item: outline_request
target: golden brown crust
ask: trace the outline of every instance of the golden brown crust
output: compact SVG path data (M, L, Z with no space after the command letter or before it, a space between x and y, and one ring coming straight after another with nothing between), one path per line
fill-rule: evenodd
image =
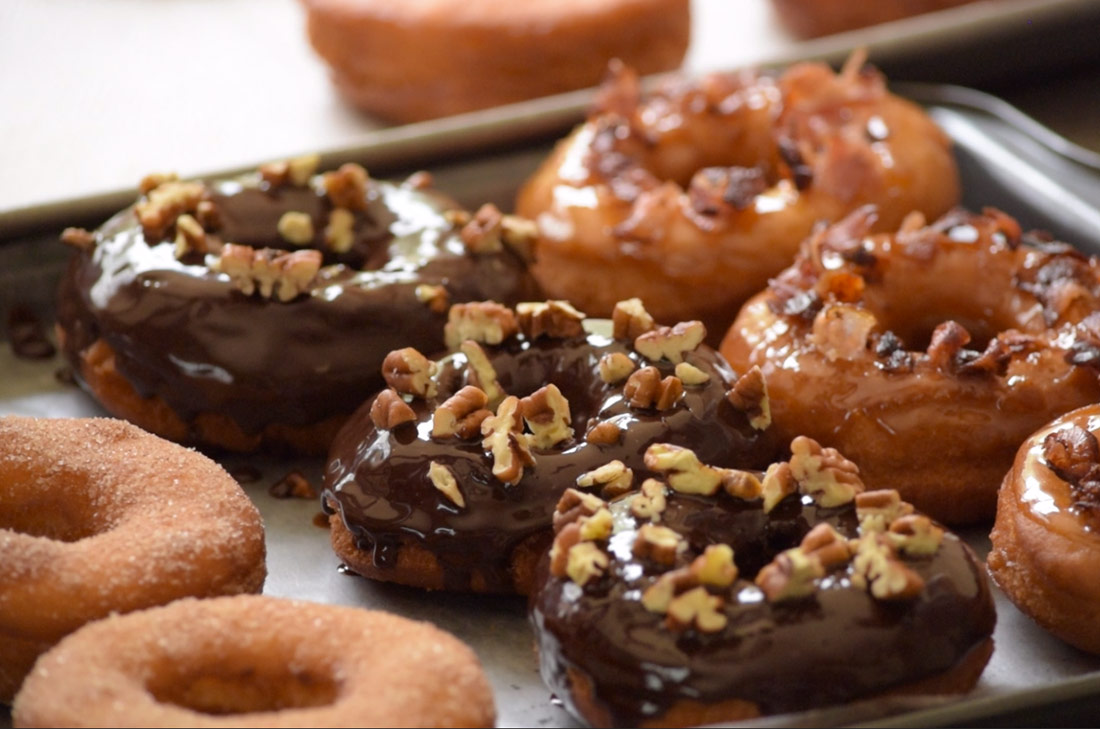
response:
M0 570L0 642L16 636L23 648L2 654L5 659L48 646L85 623L113 612L128 612L188 596L209 596L260 591L265 577L263 528L258 512L234 480L213 461L119 421L100 419L39 419L10 416L0 419ZM0 694L0 701L10 700L11 693Z
M39 661L12 707L16 726L49 726L493 726L495 714L491 689L474 653L454 637L431 626L381 612L255 596L240 596L205 600L180 600L168 606L101 620L68 637Z
M223 414L210 412L198 414L189 426L160 397L142 397L116 368L114 351L105 340L99 339L80 354L79 374L87 388L111 414L127 420L152 433L180 443L212 445L228 451L253 452L262 448L275 451L283 450L310 455L323 455L337 432L346 420L346 416L337 416L309 426L293 426L282 424L270 424L259 434L246 434L236 422Z
M536 0L520 3L501 3L482 0L435 0L428 2L394 3L383 0L305 0L310 42L333 69L333 80L342 95L364 111L403 123L454 114L597 85L612 58L619 58L647 74L677 68L686 51L691 30L688 0L602 0L579 2Z
M1043 438L1061 423L1073 421L1084 423L1089 416L1100 413L1100 408L1093 406L1067 414L1041 430L1021 446L1012 470L1006 475L998 496L997 517L991 536L992 549L988 557L990 571L996 582L1014 603L1041 626L1066 642L1088 652L1100 654L1100 588L1094 576L1100 573L1100 533L1087 530L1081 519L1066 508L1070 500L1065 483L1039 460L1038 454Z
M876 0L872 2L852 2L848 0L772 0L776 11L782 23L793 33L802 38L812 38L902 19L968 3L975 0Z

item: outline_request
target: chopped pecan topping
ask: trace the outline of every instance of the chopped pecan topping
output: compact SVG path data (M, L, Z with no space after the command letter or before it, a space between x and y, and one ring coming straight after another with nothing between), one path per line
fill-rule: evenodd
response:
M634 341L643 334L652 330L656 326L652 317L645 309L641 299L633 298L617 302L612 313L613 335L615 339Z
M706 329L702 322L698 321L679 322L672 327L657 327L638 336L634 342L635 349L644 356L653 361L664 359L674 363L679 363L683 361L685 353L693 351L705 340Z
M874 314L864 309L846 304L831 304L822 309L814 319L811 337L812 344L831 362L838 360L851 360L863 356L867 350L868 342L872 331L877 324L877 320Z
M710 167L697 171L691 180L688 192L692 207L698 214L706 216L715 216L731 208L739 211L745 209L753 203L755 197L767 189L768 185L763 169L757 168L733 167Z
M482 423L483 447L490 451L494 461L492 472L500 481L515 485L522 479L524 467L534 465L535 460L529 449L526 435L521 432L522 425L519 413L519 398L510 395L501 402L495 415L486 417Z
M586 493L573 488L567 488L558 501L553 518L553 526L555 533L560 532L566 525L577 521L583 517L591 516L607 506L607 502L593 494Z
M434 183L433 175L427 171L421 170L413 173L401 184L403 188L415 190L424 190L432 187Z
M292 300L305 290L319 272L322 260L320 252L315 250L305 250L289 252L266 248L257 250L250 247L230 243L224 246L220 256L215 260L212 269L227 274L234 286L247 296L257 292L264 298L276 297L284 302Z
M622 432L622 428L612 421L604 421L591 424L586 434L585 439L587 443L601 445L611 445L619 442Z
M288 211L281 216L277 224L277 230L282 238L293 245L304 246L312 242L314 235L314 230L312 220L308 213L296 211Z
M466 385L438 406L433 415L432 437L437 438L457 437L464 440L476 437L481 431L482 424L492 413L486 407L488 400L485 392L476 386Z
M309 184L310 179L317 171L320 165L320 154L310 153L292 158L287 161L287 176L290 184L299 187L304 187Z
M465 508L465 501L456 479L452 472L444 465L437 461L431 461L429 468L429 478L434 487L450 500L454 504L460 508Z
M855 496L856 513L860 523L860 530L864 533L871 531L884 532L893 521L897 518L913 512L912 505L901 500L900 494L896 490L890 489L861 492Z
M653 408L659 410L668 410L676 404L683 392L683 386L679 378L671 375L661 380L659 370L652 366L646 366L632 373L625 383L623 393L633 408Z
M722 588L731 586L738 577L738 569L734 561L734 551L728 544L713 544L706 547L703 553L692 562L689 571L700 584L710 586Z
M151 240L162 240L166 232L180 215L187 212L194 212L205 194L205 187L200 182L189 182L167 181L149 191L145 200L138 202L133 208L146 237Z
M444 332L445 343L449 349L454 350L464 341L469 339L480 343L497 344L517 333L518 327L514 313L511 309L491 301L454 304L450 309Z
M806 555L817 559L826 570L848 563L851 557L848 541L841 535L829 523L821 522L803 537L799 547Z
M515 308L519 329L528 339L533 340L545 335L554 338L566 338L583 336L584 332L582 323L586 314L577 310L566 301L550 300L545 302L520 302Z
M903 554L914 556L928 556L936 553L942 541L944 530L933 523L927 516L916 514L908 514L895 519L889 526L888 537L892 546Z
M422 303L427 304L430 310L437 313L444 313L449 309L450 303L450 298L447 289L441 285L419 284L415 290L415 295L418 301Z
M808 555L800 548L793 548L780 553L773 561L760 570L754 582L760 588L769 602L780 602L808 597L816 591L816 580L825 575L825 569L820 559L815 556Z
M750 426L758 430L765 430L771 423L770 401L768 396L767 383L759 367L755 365L738 379L727 394L727 399L738 410L745 413L749 420Z
M338 170L322 174L322 184L329 199L334 207L346 209L350 211L361 211L367 208L367 191L369 176L365 168L357 164L351 163L345 163Z
M535 448L546 449L552 448L565 441L572 439L573 435L569 404L556 385L548 384L520 401L522 415L531 431L530 442Z
M601 495L605 498L610 498L629 491L633 483L633 471L618 460L613 460L608 463L578 476L575 484L580 488L601 488Z
M270 486L268 493L275 498L286 499L293 498L307 500L317 499L317 492L307 478L300 471L292 470L281 479Z
M701 632L708 633L721 631L727 625L728 619L721 611L724 604L722 598L712 595L703 587L696 587L674 598L669 602L666 617L667 623L671 629L683 630L693 626Z
M710 375L692 364L685 361L676 365L675 370L675 374L685 386L699 386L704 384L709 381Z
M711 495L717 492L723 481L725 474L723 470L702 464L693 450L665 443L656 443L648 447L644 455L644 462L647 468L666 475L669 485L673 490L684 493Z
M339 254L346 253L351 250L355 240L354 232L355 218L354 213L344 208L335 208L331 212L326 226L323 233L324 242L328 249Z
M924 588L924 581L918 574L895 558L892 548L882 535L875 533L867 533L858 541L853 562L852 584L867 589L874 598L881 600L907 600L916 598Z
M534 244L538 237L538 227L534 221L515 215L504 215L502 223L501 237L505 245L511 249L521 258L526 261L533 261L533 250Z
M630 510L632 515L640 519L648 519L654 522L659 522L661 513L667 508L666 488L663 483L655 479L646 479L641 486L640 492L631 497Z
M180 179L176 173L152 173L142 178L139 184L139 190L142 195L147 195L153 190L168 182L175 182Z
M1100 444L1095 436L1089 431L1077 425L1072 425L1046 435L1042 445L1043 456L1050 468L1062 479L1069 482L1075 482L1087 479L1095 473L1097 465L1100 461Z
M856 495L864 490L858 467L833 448L823 448L819 443L805 436L797 436L791 444L792 456L790 463L791 472L802 493L812 496L819 505L825 508L835 507L852 502Z
M574 520L563 524L557 531L549 554L551 575L555 577L565 577L567 573L568 555L572 547L581 542L580 527Z
M971 335L963 326L954 321L947 321L938 325L932 333L931 341L927 351L928 360L932 367L944 372L951 372L955 370L957 359L963 349L971 340Z
M765 514L770 513L785 497L798 491L798 486L792 473L789 463L783 462L770 464L762 481L761 488L763 499L763 509Z
M568 552L565 572L572 581L581 586L603 575L607 568L609 563L608 555L599 548L593 541L582 541L572 546Z
M503 249L502 233L503 223L503 216L499 209L491 203L486 203L481 206L473 217L461 229L460 236L468 251L474 254L484 254L497 253Z
M174 254L177 259L181 259L189 253L195 251L202 253L207 253L207 238L206 233L201 224L191 215L185 213L180 215L176 220L176 236L174 242Z
M196 218L205 230L214 230L221 226L222 221L220 211L214 202L210 200L201 200L196 207Z
M499 384L496 371L482 347L476 342L472 340L464 340L458 349L466 356L468 365L467 374L467 379L469 383L483 389L488 399L488 407L493 408L497 407L506 394Z
M417 420L415 413L410 407L393 388L388 388L379 393L372 404L370 410L370 416L373 422L378 429L392 430L400 425Z
M631 375L635 368L635 364L629 356L620 352L613 352L602 356L598 364L598 369L601 380L609 384L616 384L624 380Z
M666 566L674 563L680 551L688 545L678 533L668 528L646 523L637 530L636 536L632 549L632 554L640 559L646 559Z
M83 228L71 227L67 227L60 236L62 242L79 250L88 250L95 246L95 234Z
M398 350L391 351L385 358L382 365L382 374L387 384L399 393L425 399L433 397L437 394L437 386L433 378L437 365L414 348L408 347Z
M583 541L607 541L612 534L614 522L610 511L606 508L600 508L590 515L579 518L577 522L580 530L580 536Z
M753 472L735 469L718 469L722 476L722 487L725 492L733 497L745 500L753 500L759 498L763 495L763 485L760 479Z

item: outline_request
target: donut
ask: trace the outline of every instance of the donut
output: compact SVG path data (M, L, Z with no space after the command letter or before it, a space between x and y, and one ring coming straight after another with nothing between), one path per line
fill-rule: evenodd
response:
M891 694L964 692L974 687L991 653L995 613L983 566L960 539L916 511L892 489L864 491L857 466L835 450L803 436L793 441L790 460L771 464L765 473L714 468L687 449L663 443L648 446L644 459L657 474L609 501L573 488L564 494L554 516L554 544L542 563L530 607L544 681L571 712L593 726L695 726L797 711ZM708 470L722 472L722 478L700 479Z
M918 214L908 219L896 233L869 235L876 213L867 207L809 237L795 263L743 307L720 347L735 368L759 366L772 396L773 426L784 440L802 433L844 452L861 465L866 483L875 488L889 483L918 508L942 522L958 525L993 520L997 490L1020 444L1038 427L1060 414L1099 399L1097 342L1100 332L1100 270L1097 261L1040 233L1022 233L1016 220L993 208L979 214L957 209L927 227Z
M69 636L40 660L17 697L12 711L16 727L166 726L215 727L306 727L366 726L379 727L481 727L494 725L495 713L491 690L475 654L456 638L430 625L382 612L259 596L244 595L203 600L183 599L172 604L99 621Z
M1040 429L1023 443L999 491L995 525L991 534L992 548L987 560L993 578L1018 608L1060 639L1084 651L1100 655L1100 587L1094 577L1100 572L1100 446L1095 433L1100 432L1100 406L1090 405L1061 416Z
M258 174L230 181L184 182L161 175L144 179L141 199L93 232L69 229L62 239L76 249L59 285L58 327L61 349L82 383L109 412L173 441L243 452L265 449L323 455L336 431L357 405L384 384L377 372L386 353L404 343L429 349L441 348L448 302L492 298L511 303L531 297L536 288L520 252L531 236L530 225L487 204L474 217L429 188L430 177L418 174L401 186L374 180L358 165L348 164L318 176L316 155L262 166Z
M812 38L899 20L926 13L933 12L969 3L976 0L878 0L868 3L854 3L847 0L772 0L776 16L784 27L799 38Z
M67 634L92 620L162 604L187 596L215 596L260 591L266 574L264 536L260 515L234 480L220 467L202 455L143 432L126 422L104 419L42 419L0 416L0 592L0 703L9 703L36 658Z
M657 318L668 321L700 319L717 335L726 329L743 302L792 261L800 242L819 220L835 221L862 204L878 203L882 229L897 225L913 209L940 216L959 200L957 172L947 138L921 109L887 92L882 75L862 65L863 55L854 53L839 76L821 64L797 64L778 77L753 70L672 82L642 99L635 76L623 68L609 83L595 112L556 148L518 193L516 210L539 225L533 273L549 297L566 299L594 316L606 316L616 301L637 295Z
M636 298L619 304L611 331L601 334L585 328L584 314L562 301L520 303L514 311L493 302L458 304L450 308L447 341L455 352L434 362L413 348L394 350L383 365L389 387L363 405L336 437L327 464L322 501L331 512L333 550L353 572L372 578L425 588L528 594L537 560L548 544L554 509L564 488L583 483L601 493L613 493L635 473L648 473L641 454L657 440L693 446L702 456L725 466L763 465L775 450L767 431L768 399L757 371L738 378L714 351L701 343L706 330L698 321L658 327Z
M307 14L308 35L314 49L330 67L332 80L343 97L361 110L393 121L410 122L450 115L598 85L611 59L622 59L648 74L679 67L690 40L689 0L531 0L506 4L489 0L418 0L396 3L385 0L302 0Z

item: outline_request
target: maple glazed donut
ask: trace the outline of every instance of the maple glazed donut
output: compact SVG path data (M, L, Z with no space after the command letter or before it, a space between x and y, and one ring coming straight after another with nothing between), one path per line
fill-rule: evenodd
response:
M516 210L539 225L534 274L549 296L566 299L595 316L607 315L615 301L636 295L661 320L702 319L715 334L726 328L740 305L792 260L801 241L819 220L835 221L865 203L879 204L881 228L895 227L914 209L936 217L959 200L958 175L947 138L920 108L887 92L882 75L862 66L863 54L855 53L838 76L821 64L799 64L777 77L751 70L672 83L647 98L640 97L636 78L622 70L610 83L596 112L559 145L519 193Z
M893 490L864 491L857 466L834 450L802 436L793 441L790 460L770 465L765 474L714 469L689 450L666 444L650 445L644 458L657 477L635 482L630 492L609 500L571 489L563 497L554 516L555 541L540 567L540 581L530 603L544 681L572 712L594 726L694 726L802 710L893 693L954 693L972 689L991 654L995 613L983 566L962 541L916 511Z
M1035 429L1062 413L1100 399L1096 345L1100 329L1100 268L1097 261L1037 233L1022 233L1016 220L992 208L979 215L957 210L928 226L916 215L895 233L870 235L874 211L866 208L808 238L796 262L743 308L720 347L735 368L760 366L772 396L773 427L786 439L802 433L842 450L859 463L869 486L889 484L920 509L945 523L962 524L993 519L997 489L1019 446Z
M996 521L991 535L992 549L987 560L994 579L1016 606L1057 637L1085 651L1100 655L1100 589L1094 576L1100 571L1100 448L1096 435L1100 430L1100 406L1091 405L1061 416L1024 441L999 493Z
M258 596L241 596L203 600L181 600L167 606L109 618L72 634L38 662L12 707L16 727L88 726L295 727L373 726L378 727L493 727L496 715L490 686L474 653L456 638L430 625L383 612Z
M767 432L768 400L757 371L738 378L715 352L701 343L706 331L698 321L658 328L636 299L616 307L612 336L586 332L582 314L563 302L523 303L514 311L489 301L451 307L447 343L458 352L435 363L410 347L390 354L384 366L389 387L359 410L337 437L330 452L322 500L331 513L333 549L352 570L367 577L428 588L527 594L538 557L547 544L554 508L563 490L571 485L612 494L636 473L648 473L641 454L657 440L689 445L718 466L762 466L776 450Z
M444 196L424 188L430 178L419 174L400 186L370 179L362 167L348 163L336 171L315 176L316 155L263 166L258 176L208 183L150 177L143 181L143 197L93 233L69 229L63 239L78 248L62 280L57 316L61 347L85 387L111 412L171 440L241 451L269 448L323 454L336 431L358 404L383 385L378 370L387 352L403 344L440 349L448 302L490 298L512 303L530 297L535 289L520 250L530 235L522 222L487 205L473 219Z
M303 0L307 13L309 38L315 50L331 66L333 83L348 101L370 113L400 122L420 121L598 85L611 59L620 59L637 67L642 74L678 68L687 49L690 35L690 4L688 0L531 0L505 4L494 0L411 0L397 4L388 0Z
M9 416L0 418L0 594L0 704L9 702L38 655L83 624L107 616L162 604L187 596L203 597L260 591L266 574L264 536L260 515L234 480L222 468L204 456L158 438L124 422L105 419L40 419Z

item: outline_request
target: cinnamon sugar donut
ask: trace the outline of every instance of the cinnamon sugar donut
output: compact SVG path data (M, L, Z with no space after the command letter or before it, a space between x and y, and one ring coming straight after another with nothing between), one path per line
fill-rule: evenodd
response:
M1064 412L1099 400L1097 342L1100 338L1100 262L1038 233L1022 233L1016 220L992 208L979 215L957 210L928 227L915 215L897 233L869 235L876 213L866 208L808 238L796 262L743 307L720 348L736 369L760 366L772 395L773 427L786 439L803 433L843 451L859 463L869 486L893 486L921 510L946 523L961 524L993 519L997 489L1021 442L1038 427Z
M754 467L765 464L775 449L767 430L767 398L756 372L738 378L714 351L701 343L705 330L698 321L658 328L636 299L617 307L612 337L585 330L582 314L563 302L520 304L516 312L493 303L457 305L450 310L449 344L460 351L434 363L412 348L393 352L383 365L390 387L365 404L338 435L329 456L323 501L331 511L333 550L352 570L368 577L422 587L524 594L530 590L535 563L546 545L554 507L565 488L578 484L606 494L625 487L634 474L649 474L641 454L657 440L691 446L711 462L724 466Z
M749 71L671 82L649 97L641 97L634 76L623 70L604 90L603 101L589 119L560 144L519 193L516 210L539 224L534 274L549 296L566 299L595 316L606 316L616 301L636 295L661 320L701 319L716 333L726 328L742 302L791 262L801 241L819 220L835 221L862 204L880 205L879 230L891 229L914 209L938 217L959 200L956 168L947 138L920 108L887 92L883 76L863 65L863 55L855 53L838 76L822 64L799 64L779 76Z
M419 121L597 85L611 60L619 58L648 74L678 67L687 49L690 32L689 1L683 0L530 0L508 4L491 0L303 0L307 13L309 38L315 50L330 65L335 86L350 102L369 113L400 122Z
M491 690L474 653L455 638L432 626L381 612L256 596L241 596L202 600L180 600L168 606L107 618L70 635L38 662L12 707L16 727L170 726L213 727L407 727L492 727L495 717Z
M265 578L263 530L259 514L234 480L211 460L119 421L100 419L39 419L10 416L0 418L0 593L0 703L8 703L37 656L74 629L105 616L163 604L185 596L212 596L260 591Z
M771 465L765 473L738 472L718 481L691 451L664 444L651 445L644 456L657 477L635 484L633 490L609 501L571 489L562 499L554 516L555 542L540 568L540 581L530 603L544 681L572 712L594 726L690 726L754 718L897 693L956 693L972 689L991 654L995 613L984 568L962 541L917 512L893 490L864 491L857 466L835 451L801 436L793 442L791 459Z
M1085 651L1100 654L1100 587L1095 576L1100 573L1100 448L1096 435L1100 430L1100 406L1091 405L1063 415L1041 429L1023 443L999 493L996 522L991 535L992 549L987 560L994 579L1016 606L1057 637Z
M383 384L377 371L386 352L405 343L431 350L441 347L447 302L491 298L513 303L531 296L535 288L519 249L528 235L517 220L486 205L473 220L446 197L423 186L423 174L400 186L374 180L360 166L348 163L335 172L314 175L319 160L314 156L262 166L259 174L237 180L203 183L151 177L142 183L143 197L94 232L67 230L65 240L77 247L61 283L57 321L62 350L85 387L112 413L172 440L245 452L264 448L323 454L337 429L360 402Z

